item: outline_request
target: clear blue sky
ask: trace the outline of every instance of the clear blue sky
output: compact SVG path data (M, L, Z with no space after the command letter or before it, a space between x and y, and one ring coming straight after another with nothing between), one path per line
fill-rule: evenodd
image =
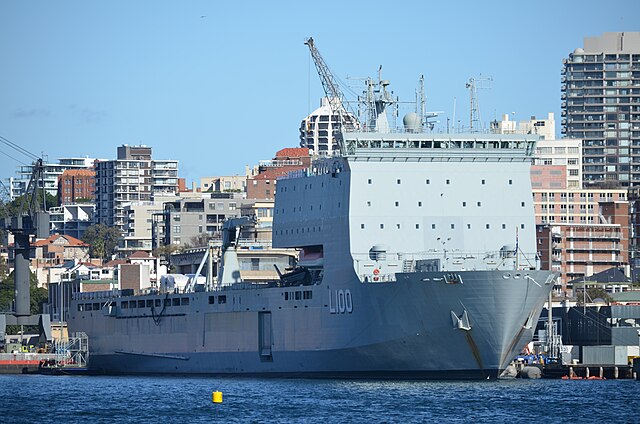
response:
M0 0L0 135L39 155L46 154L52 163L58 158L84 156L113 159L120 144L147 144L157 159L179 159L180 175L190 181L202 176L243 174L245 165L270 158L281 148L298 146L300 121L319 104L322 88L303 40L310 35L338 78L375 76L379 65L401 99L413 100L419 74L426 76L427 109L445 112L440 121L452 116L454 97L457 101L457 119L469 120L468 93L464 86L470 77L492 76L491 88L478 93L484 122L512 111L518 121L555 112L559 131L561 60L583 43L583 38L609 31L640 31L640 1L548 1L522 2L490 1L405 2L347 1L228 2L208 1L54 1ZM28 163L27 157L0 144L0 178L12 177L19 163L5 154Z

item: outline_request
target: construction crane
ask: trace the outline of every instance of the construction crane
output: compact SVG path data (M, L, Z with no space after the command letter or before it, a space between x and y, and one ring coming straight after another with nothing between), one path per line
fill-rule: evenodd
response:
M12 314L0 315L0 337L4 337L7 325L40 325L40 335L51 340L50 320L48 314L36 315L31 315L30 306L30 275L29 264L32 236L39 238L45 238L49 236L49 216L46 210L44 186L44 161L40 158L35 161L30 179L18 213L0 220L0 228L14 235L14 274L15 296L15 308ZM42 198L38 193L39 184L42 188Z
M351 109L334 76L321 55L315 46L314 40L311 38L306 39L304 44L308 46L313 59L325 93L328 99L332 113L338 116L341 130L352 131L358 129L359 125L356 115ZM345 149L341 133L338 131L334 136L338 145L340 152L345 155Z

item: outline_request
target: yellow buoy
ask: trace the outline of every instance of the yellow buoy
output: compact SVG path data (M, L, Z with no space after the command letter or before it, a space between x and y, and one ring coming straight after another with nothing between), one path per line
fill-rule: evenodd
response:
M218 391L214 391L212 394L212 399L213 403L222 403L223 401L223 396L222 392Z

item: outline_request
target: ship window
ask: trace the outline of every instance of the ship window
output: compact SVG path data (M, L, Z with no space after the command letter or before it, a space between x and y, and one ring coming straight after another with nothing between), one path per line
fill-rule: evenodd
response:
M289 300L289 294L290 293L286 292L284 294L284 299L285 301Z
M312 299L312 291L308 290L303 292L303 299L307 300Z
M226 302L226 295L219 295L218 298L218 303L221 304L225 304Z
M490 229L490 224L486 224L486 229Z
M167 298L165 298L164 301L164 306L167 307L171 305L171 300Z
M422 202L420 201L418 201L418 207L422 207Z
M418 229L420 229L420 224L415 224L415 228Z
M467 229L471 229L471 227L472 229L471 224L467 224Z
M146 307L152 307L153 305L153 301L154 300L150 299L146 301Z
M361 229L365 229L365 224L361 224L360 227Z
M172 301L172 306L180 306L180 299L178 298L173 298Z
M380 229L384 229L384 224L380 224Z
M214 304L215 302L215 296L209 296L208 301L209 304Z
M139 300L138 303L138 307L140 308L144 308L145 306L145 301L143 300Z
M450 180L448 178L446 181L446 184L450 184Z
M525 207L525 202L521 202L521 207Z
M368 184L372 184L372 179L368 179Z
M402 226L398 223L399 224L396 224L397 229L400 229L401 227Z
M371 205L371 201L367 201L367 206L370 207Z
M482 185L485 185L486 182L483 178L481 181Z
M122 309L128 309L128 302L126 301L122 301L120 306L121 306Z
M503 223L502 225L502 229L506 229L506 224Z
M511 185L513 184L513 180L510 179L509 182L510 186Z
M184 305L189 305L189 298L181 298L181 304Z
M426 179L426 184L430 184L430 179Z
M436 224L432 224L431 227L432 229L436 229Z
M467 207L465 206L467 205L465 201L463 201L462 204L463 207Z
M399 207L399 203L397 200L395 203L395 207Z
M84 306L86 311L90 311L94 309L92 309L92 304L88 303L90 304L85 304Z
M135 300L133 300L129 302L130 309L131 308L136 308L137 304Z
M521 229L525 229L525 224L521 224Z
M455 229L455 224L451 224L450 227L451 229Z
M83 311L84 309L84 305L82 304L78 304L78 311Z
M295 294L295 300L301 300L302 296L302 292L300 291L296 291Z
M481 206L481 202L477 202L477 206L480 207Z
M401 180L399 179L397 179L397 184L401 184Z

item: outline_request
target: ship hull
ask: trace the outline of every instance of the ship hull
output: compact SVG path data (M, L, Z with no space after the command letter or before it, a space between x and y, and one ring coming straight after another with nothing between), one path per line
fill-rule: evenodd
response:
M417 378L460 379L495 378L532 337L539 314L551 288L552 273L544 271L463 271L454 273L432 272L396 273L394 282L362 283L351 272L334 272L334 279L326 275L322 284L310 286L232 289L200 293L120 297L100 300L100 310L86 311L87 298L73 301L69 330L86 332L90 341L89 367L96 372L119 374L203 374L383 378ZM137 305L157 304L157 300L174 302L162 310ZM176 305L174 299L187 299L189 305Z

